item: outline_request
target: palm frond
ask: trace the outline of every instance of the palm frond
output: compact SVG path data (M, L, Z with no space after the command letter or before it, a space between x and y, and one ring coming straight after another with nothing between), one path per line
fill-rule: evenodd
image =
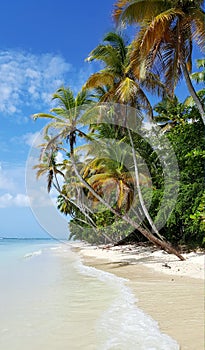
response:
M43 118L54 119L56 120L57 118L57 121L61 121L61 119L56 117L57 116L51 115L53 114L43 113L35 113L37 114L33 114L33 119L35 120L39 118Z
M203 51L204 51L205 41L205 27L204 23L205 19L205 15L203 11L200 9L199 9L196 8L192 10L190 14L189 19L192 24L192 34L193 40L195 40L201 49Z
M148 91L152 93L156 93L159 97L160 96L164 97L164 95L169 95L169 92L165 84L159 79L159 75L156 74L150 71L147 75L145 79L142 81L141 82L141 86L145 88Z
M76 98L76 107L79 107L79 109L86 108L87 108L87 105L89 105L93 103L92 99L89 97L91 97L87 90L82 89L77 95Z
M103 41L108 42L119 52L122 61L123 63L126 59L127 53L127 48L125 43L122 37L116 33L114 32L110 32L104 36Z
M140 53L142 57L147 57L147 56L152 49L156 43L163 42L164 40L165 33L167 33L173 20L178 16L183 16L183 12L174 8L171 8L166 11L162 12L158 15L154 17L152 21L146 26L147 28L144 32L140 47Z
M48 169L48 167L43 164L37 164L39 165L35 165L34 164L33 169L38 169L37 174L36 172L36 177L37 179L47 173Z
M142 1L143 0L126 1L120 0L115 4L115 8L113 16L116 23L119 24L121 23L123 25L127 24L140 23L144 23L145 20L149 20L154 17L159 13L162 12L162 9L165 10L167 5L165 1L146 0Z
M196 72L191 74L191 78L194 80L198 83L205 83L205 70L201 72Z
M137 93L138 93L139 87L133 80L128 77L127 77L121 81L116 90L116 94L118 98L119 102L124 103L130 103L131 101L132 105L133 105L135 101Z
M101 88L108 85L108 86L112 86L114 82L115 77L114 74L106 71L100 71L99 73L95 73L90 76L87 81L83 87L83 89L88 89Z
M205 68L205 59L204 58L202 59L198 59L196 60L196 64L198 68Z
M67 130L69 130L70 125L66 122L62 120L58 121L60 122L52 122L48 124L44 127L44 133L46 136L51 128L59 130L65 129L65 127L69 129ZM61 135L57 135L58 138Z
M119 68L118 68L121 64L120 58L118 54L118 52L115 47L113 47L110 45L99 45L91 52L86 60L89 61L97 60L102 62L106 65L111 67L116 70L119 70Z
M61 87L53 94L52 99L55 100L57 99L58 101L59 106L68 110L74 108L75 106L75 99L72 90L69 88Z
M68 112L67 110L62 108L63 107L55 107L51 109L51 112L56 114L56 115L60 116L64 118L68 118L69 116ZM55 119L57 119L56 116ZM59 119L60 121L60 118Z

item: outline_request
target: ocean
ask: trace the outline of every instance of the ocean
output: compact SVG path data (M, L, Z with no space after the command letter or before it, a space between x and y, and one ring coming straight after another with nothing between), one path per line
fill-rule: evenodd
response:
M179 345L167 335L160 332L157 322L147 315L138 307L134 296L126 284L126 280L109 273L83 265L77 254L72 251L71 244L49 240L28 240L0 239L0 349L5 350L41 350L45 349L54 350L179 350Z

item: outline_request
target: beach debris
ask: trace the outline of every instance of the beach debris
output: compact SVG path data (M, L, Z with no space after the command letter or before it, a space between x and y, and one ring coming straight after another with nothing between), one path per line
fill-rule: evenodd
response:
M171 266L166 263L161 266L171 269Z

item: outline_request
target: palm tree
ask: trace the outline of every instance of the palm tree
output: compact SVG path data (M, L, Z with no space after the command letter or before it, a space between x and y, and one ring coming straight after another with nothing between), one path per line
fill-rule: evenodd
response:
M126 214L122 214L111 205L102 197L98 194L95 190L83 177L78 170L76 164L74 160L73 153L71 153L70 156L71 161L73 166L73 168L77 177L80 181L90 193L92 195L103 205L111 211L115 216L120 218L135 228L145 236L148 240L157 245L168 252L176 255L180 260L184 260L184 257L174 248L168 243L158 238L149 231L140 226L140 224L139 224L134 221Z
M202 68L203 70L199 72L195 72L191 74L191 78L196 81L197 84L201 83L205 83L205 59L197 59L196 61L196 65L198 69Z
M58 102L58 106L51 109L51 113L38 113L33 115L34 120L39 118L43 118L51 120L44 129L45 143L40 145L42 149L40 157L40 164L33 167L38 169L37 176L38 177L48 172L48 191L50 191L52 184L60 195L64 197L65 201L69 201L70 205L77 206L70 196L66 196L61 189L56 175L60 174L65 178L63 170L65 171L65 164L68 169L67 161L60 165L62 170L58 170L58 166L55 161L57 152L60 150L66 151L62 146L62 140L66 139L66 141L69 141L72 148L74 147L76 140L76 135L82 136L85 134L76 127L81 123L81 114L82 110L86 109L91 102L88 93L85 91L80 91L75 98L73 93L70 88L60 87L53 95L53 100ZM49 130L57 130L56 136L49 136ZM55 177L55 182L53 181Z
M133 43L133 47L131 57L131 63L136 77L143 80L151 72L155 72L164 77L163 83L174 93L176 85L183 74L189 91L195 102L203 120L205 120L205 114L203 106L195 91L189 75L192 65L192 49L194 40L203 49L205 39L204 20L204 13L202 9L203 1L198 0L194 1L188 0L160 0L162 1L146 0L142 1L136 0L118 0L115 6L114 17L117 23L137 24L139 27L139 31Z
M158 234L159 238L158 238L153 234L146 228L144 228L138 223L131 218L125 213L126 214L120 212L105 200L89 183L83 176L78 169L75 160L74 154L74 150L73 149L71 153L70 151L70 159L73 166L73 169L76 175L76 176L79 180L93 197L98 201L112 213L117 217L120 218L132 226L140 232L150 241L155 244L159 246L163 249L171 253L176 255L180 260L184 260L184 258L175 248L171 246L171 244L164 241L162 237ZM137 173L135 177L139 177L139 173ZM139 178L138 180L138 189L139 187ZM155 229L153 224L152 227ZM135 165L136 167L136 162Z
M52 184L58 192L60 197L60 209L65 211L70 210L70 214L73 209L81 211L86 219L87 224L91 226L96 231L96 225L93 220L90 210L85 204L81 197L82 191L82 184L80 184L77 178L71 183L68 178L72 171L70 162L66 160L61 165L62 171L57 168L57 164L54 162L56 154L52 153L58 149L59 140L66 140L70 146L70 153L73 154L77 136L89 138L83 131L79 129L79 125L83 125L85 117L82 112L89 110L89 106L93 104L93 102L90 98L88 91L80 91L75 98L70 88L60 87L53 95L53 100L58 100L58 106L50 110L52 114L42 113L38 113L33 115L34 120L41 118L51 119L52 121L44 127L44 133L47 143L40 145L42 148L42 153L40 157L41 163L33 167L38 169L37 176L38 177L48 172L48 191L50 191ZM62 189L59 184L56 175L59 172L64 178L66 182ZM57 135L53 137L48 136L50 129L57 130ZM72 159L77 169L75 155ZM106 236L107 241L113 242L113 240ZM56 181L54 183L54 175ZM67 177L66 170L68 174Z
M89 208L85 205L84 200L79 201L78 195L80 191L77 191L81 188L75 186L74 192L72 187L67 184L64 184L60 194L57 201L57 207L60 212L67 216L68 215L73 219L73 223L81 228L85 226L93 230L96 236L100 236L104 237L105 242L115 243L113 239L100 230L98 228L96 222L96 218ZM75 192L75 195L72 193Z
M142 101L151 118L152 116L152 108L146 96L134 77L130 66L129 53L129 47L125 45L123 38L118 34L111 32L104 37L105 44L97 46L90 54L87 61L98 60L104 63L105 67L99 72L92 75L88 80L84 86L85 89L97 89L98 97L100 96L100 102L108 101L121 103L135 107L139 109L142 107ZM165 91L163 84L162 85L153 73L143 81L144 86L151 91L157 91L159 94L164 95ZM141 193L140 186L137 186L142 208L154 232L161 238L161 237L150 216L147 210ZM137 161L135 161L135 174L139 184L139 178L137 168ZM140 96L141 101L138 100ZM125 127L126 125L126 119L125 121Z
M197 68L202 68L203 70L195 72L191 74L191 79L195 81L198 84L202 83L203 85L205 82L205 59L198 59L196 62ZM198 89L197 94L201 101L204 106L205 102L205 88L203 88L199 90ZM195 101L194 101L192 96L188 96L184 103L185 103L186 106L191 106L191 107L195 105Z
M97 46L88 56L87 61L94 61L92 60L100 61L105 66L100 71L91 75L88 79L84 86L84 89L92 89L97 93L98 101L103 102L112 102L126 104L147 112L150 118L152 117L152 107L140 84L133 75L130 64L130 48L119 34L110 31L103 39L103 44ZM156 92L161 95L164 93L164 87L153 74L148 77L146 86L147 90Z
M75 155L75 150L74 148L77 136L86 136L84 132L79 129L78 124L82 122L83 118L83 113L87 108L81 104L82 108L80 110L77 108L80 104L77 101L90 103L90 101L85 98L87 94L85 91L83 95L81 94L75 99L71 91L68 89L60 88L54 96L58 101L60 106L51 110L56 114L47 114L41 113L34 116L35 119L39 117L46 118L50 118L52 121L44 129L46 135L51 127L58 130L58 135L53 137L53 140L48 142L48 149L52 148L51 147L52 143L56 144L56 140L66 140L70 147L70 151L67 155L69 156L72 167L76 177L79 181L81 185L103 205L113 213L117 217L121 218L127 223L136 228L149 240L155 244L159 245L163 249L175 254L179 259L184 260L183 256L178 252L169 244L156 237L150 231L143 228L137 223L131 219L128 215L121 213L117 210L99 195L92 186L88 183L79 170Z
M104 143L100 142L101 150L101 155L99 151L95 157L87 163L82 172L84 178L95 190L98 194L105 197L107 202L114 201L114 205L116 209L120 212L127 212L131 206L133 201L134 195L134 185L133 176L131 172L126 167L122 156L117 158L117 157L121 153L117 152L117 145L110 144L106 143L103 148L103 144ZM96 199L93 195L88 193L88 198ZM96 154L96 149L94 151Z
M49 193L52 186L55 188L59 195L58 194L57 206L60 211L66 215L70 215L71 217L75 217L75 221L81 224L85 224L89 227L93 229L98 236L99 233L91 211L86 205L83 200L82 193L83 189L81 185L72 172L72 170L69 161L65 160L61 163L57 163L57 154L59 150L66 151L61 145L62 141L58 145L56 137L53 143L53 138L46 135L45 138L46 142L39 146L43 148L39 158L40 162L32 168L38 169L37 174L37 178L38 178L46 174L47 176L47 189ZM101 234L107 242L113 243L115 242L102 231ZM59 175L64 178L64 183L61 188L57 175ZM81 213L80 217L78 213Z
M167 132L177 125L182 124L186 122L188 118L187 109L184 103L180 103L177 97L175 95L173 99L167 98L164 99L160 102L154 106L154 110L159 114L153 118L158 124L161 128L163 132Z
M115 209L122 213L132 212L147 230L149 230L143 221L143 216L145 216L154 233L162 240L164 239L159 233L151 218L147 209L142 195L141 186L150 187L151 185L150 179L144 171L139 170L140 166L140 157L136 154L131 133L128 128L129 139L131 143L132 151L129 150L125 143L123 145L123 139L114 143L109 140L103 141L101 139L98 146L96 141L92 150L92 154L95 155L93 159L87 163L82 172L84 178L101 197L104 195L107 202L114 200ZM95 202L95 197L88 193L88 197L91 197ZM138 202L139 209L132 206ZM137 188L137 193L135 193L135 185Z
M86 136L77 126L82 124L81 116L82 118L82 111L88 109L88 105L92 105L92 101L87 91L84 90L79 92L76 97L74 95L70 88L60 87L53 95L53 100L58 102L58 107L51 108L51 114L43 113L38 113L33 115L34 120L40 118L44 118L52 120L44 129L45 136L47 135L50 129L54 129L58 131L56 139L60 139L58 138L69 140L72 150L76 142L76 136ZM52 138L52 145L54 141L54 138Z
M47 188L48 192L50 192L52 185L58 190L60 188L58 179L57 175L61 175L64 179L64 174L60 168L61 168L63 164L57 162L57 155L59 150L64 150L62 147L62 143L58 144L52 142L52 138L47 135L46 134L45 139L46 142L40 145L41 149L41 153L39 158L40 162L40 163L33 166L34 169L38 169L36 176L38 178L44 175L47 175ZM49 144L51 145L48 149L47 145Z

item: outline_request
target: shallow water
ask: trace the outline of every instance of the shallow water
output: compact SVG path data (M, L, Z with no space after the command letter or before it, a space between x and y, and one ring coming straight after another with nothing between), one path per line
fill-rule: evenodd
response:
M0 279L1 283L0 294L0 349L7 350L35 350L39 349L60 350L82 350L178 350L179 346L169 337L161 333L156 322L136 307L134 296L131 291L126 285L126 281L111 274L83 265L77 255L72 252L69 245L50 241L5 241L0 241Z

